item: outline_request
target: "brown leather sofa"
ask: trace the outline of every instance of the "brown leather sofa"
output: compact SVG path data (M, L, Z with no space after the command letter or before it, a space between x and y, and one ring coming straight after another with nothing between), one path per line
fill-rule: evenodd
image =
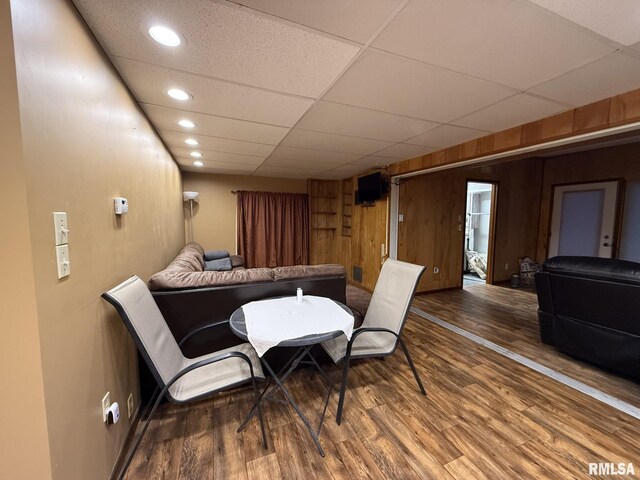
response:
M565 353L636 379L640 379L640 263L601 258L558 256L545 261L540 272L535 275L539 305L538 316L542 343L551 345Z
M204 271L203 248L198 244L193 242L186 245L166 269L153 275L148 282L150 290L177 342L181 341L187 334L206 325L227 320L236 309L251 301L278 296L295 295L297 288L302 288L305 294L324 296L346 304L346 289L345 270L343 266L334 264L310 266L294 266L271 268L236 269L224 272ZM192 358L237 344L241 341L232 333L227 324L207 329L188 339L181 347L185 356Z

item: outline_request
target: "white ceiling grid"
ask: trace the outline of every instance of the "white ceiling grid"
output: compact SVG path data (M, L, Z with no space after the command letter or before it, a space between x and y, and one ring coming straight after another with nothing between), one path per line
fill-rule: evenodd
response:
M297 178L345 178L365 170L411 158L640 87L640 3L636 0L241 0L157 0L141 2L126 0L75 0L75 4L184 171ZM155 24L169 27L179 34L183 43L173 48L160 45L149 36L148 29ZM192 96L184 102L165 95L169 88L181 88ZM196 125L188 130L177 123L186 118ZM198 146L183 143L187 138L198 140ZM190 156L193 150L202 153L201 159ZM195 159L204 162L203 167L192 166Z

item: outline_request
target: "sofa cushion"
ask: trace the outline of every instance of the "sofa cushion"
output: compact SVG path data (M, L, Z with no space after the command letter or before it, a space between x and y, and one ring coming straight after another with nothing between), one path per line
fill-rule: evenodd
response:
M189 272L166 269L153 275L149 281L149 288L153 290L176 289L183 289L205 287L212 287L237 284L273 281L273 273L271 269L265 268L254 268L252 269L239 269L231 271L221 272L213 271L195 272L193 271Z
M243 267L244 265L244 261L243 256L239 255L232 255L230 256L232 267L233 268Z
M344 266L337 264L327 264L323 265L304 265L280 267L273 268L274 281L282 280L302 278L328 276L332 276L336 275L341 276L345 276L345 270Z

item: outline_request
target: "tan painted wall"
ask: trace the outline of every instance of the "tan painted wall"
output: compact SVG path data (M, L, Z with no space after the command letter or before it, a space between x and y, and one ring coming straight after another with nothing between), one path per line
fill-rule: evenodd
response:
M70 2L59 0L24 0L12 2L17 71L29 210L44 379L44 388L53 479L103 479L109 477L128 430L126 399L131 391L138 401L137 367L134 344L113 309L100 298L101 293L135 273L144 279L165 266L184 243L180 172ZM68 211L71 276L61 281L56 276L52 211ZM100 400L106 391L122 406L121 423L108 427L102 423ZM121 219L115 219L112 197L127 196L130 212Z
M206 249L224 249L236 253L236 196L230 191L239 190L302 193L306 193L307 185L305 180L286 179L263 177L222 175L192 173L184 172L183 177L183 190L199 192L198 202L194 204L194 239ZM189 228L189 218L188 203L185 203L185 227L187 239Z
M0 193L4 204L3 215L6 227L0 241L0 261L3 267L3 273L0 277L0 296L2 332L0 336L0 373L3 393L0 397L0 476L9 479L51 479L51 468L47 430L35 287L28 215L25 170L23 160L9 2L2 0L0 4L0 106L0 144L2 148L2 158L0 162Z

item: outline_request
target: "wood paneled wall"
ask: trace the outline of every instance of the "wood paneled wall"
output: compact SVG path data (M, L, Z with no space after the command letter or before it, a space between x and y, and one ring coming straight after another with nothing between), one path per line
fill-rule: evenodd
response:
M310 214L310 264L337 263L337 246L336 239L338 228L339 182L332 180L308 180L308 187Z
M370 291L374 288L383 261L388 251L387 234L388 208L388 199L377 200L374 206L364 207L357 205L348 205L349 215L345 215L345 196L353 198L353 185L357 185L357 176L349 181L310 180L307 187L310 195L311 221L311 264L339 263L345 266L348 280ZM361 267L363 271L362 282L356 282L353 277L353 266ZM350 228L344 228L348 220Z
M548 245L553 188L554 185L573 183L583 183L609 179L640 180L640 144L629 144L558 156L545 159L545 165L540 213L537 258L539 262L546 258Z
M640 120L640 89L597 102L533 122L473 140L419 157L394 164L389 167L389 174L394 175L417 171L437 166L452 164L473 158L506 151L567 137L599 130Z
M511 275L518 272L518 259L524 256L534 257L536 253L543 168L543 161L534 158L473 168L463 168L409 178L400 185L400 198L399 213L403 214L405 220L399 223L398 240L398 259L428 266L417 291L422 292L461 286L466 196L466 180L481 180L497 182L498 188L497 201L494 266L494 282L508 280ZM439 273L434 273L434 267L439 267Z

